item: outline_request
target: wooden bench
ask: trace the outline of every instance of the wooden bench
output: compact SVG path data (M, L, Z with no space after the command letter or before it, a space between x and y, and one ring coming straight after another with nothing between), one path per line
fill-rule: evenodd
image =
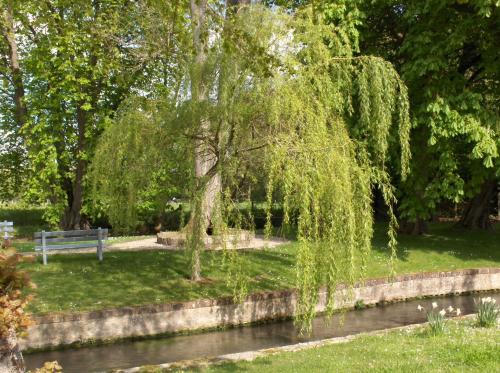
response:
M84 230L62 231L47 232L45 231L35 233L35 251L42 251L43 259L43 264L47 265L47 252L51 250L63 250L96 247L98 260L103 261L103 252L108 234L108 229L100 229Z
M3 239L3 244L7 245L11 236L9 236L9 232L13 232L14 230L13 222L5 221L0 221L0 234L2 238L0 241L0 247L2 244L1 240Z

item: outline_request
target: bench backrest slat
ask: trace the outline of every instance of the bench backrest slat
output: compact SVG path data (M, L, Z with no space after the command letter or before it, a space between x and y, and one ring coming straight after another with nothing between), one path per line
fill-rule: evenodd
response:
M92 243L86 243L74 244L54 245L47 245L44 247L48 250L68 250L72 249L89 248L95 248L99 245L97 244L99 243L96 242ZM35 247L35 251L42 251L44 246L38 245L36 246Z
M96 241L99 239L97 234L93 235L92 235L77 237L58 237L46 238L45 241L47 243L60 243L69 242L90 241ZM36 244L42 244L42 239L40 238L36 238L35 241ZM103 234L101 239L106 239L107 235Z
M84 236L95 235L97 238L98 230L99 229L92 229L90 230L85 230L65 231L61 231L45 232L45 236L46 238L55 237L65 237L80 236ZM36 232L34 235L35 238L41 238L42 236L42 232ZM108 229L101 229L103 236L108 234Z

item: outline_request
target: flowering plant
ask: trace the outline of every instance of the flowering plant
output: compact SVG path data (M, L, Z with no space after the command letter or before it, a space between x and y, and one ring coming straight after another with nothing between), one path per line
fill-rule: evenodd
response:
M455 313L456 316L460 316L461 312L460 308L454 309L451 305L446 309L442 308L439 312L438 310L437 312L438 306L437 302L432 302L432 309L426 313L429 329L430 334L434 335L441 334L444 332L446 321L445 317L447 313L451 314ZM417 309L420 311L425 311L425 308L418 304Z
M475 301L476 305L477 313L477 325L484 327L492 327L496 325L498 317L500 313L500 309L496 303L496 299L489 297L485 297L480 299L480 301Z

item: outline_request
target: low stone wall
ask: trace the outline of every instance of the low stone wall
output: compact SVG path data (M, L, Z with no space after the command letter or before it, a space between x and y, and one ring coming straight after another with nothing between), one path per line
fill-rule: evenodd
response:
M234 304L230 298L203 300L137 307L126 307L101 311L70 313L57 313L34 317L34 324L28 329L28 337L20 342L23 349L30 348L37 349L88 341L107 340L187 331L248 323L277 318L289 317L294 314L296 303L295 290L273 292L252 294L241 304ZM361 300L366 304L373 304L385 301L394 301L422 296L428 296L500 289L500 268L485 268L454 271L423 273L398 276L392 280L384 279L376 279L368 280L354 288L354 296L350 299L346 299L346 287L338 286L336 293L336 308L353 307L356 301ZM326 293L322 290L317 308L318 313L324 311L326 303Z
M227 244L228 248L235 246L248 245L255 237L254 232L246 230L240 230L232 229L225 236L211 235L207 235L201 239L206 249L222 249L222 245L223 239ZM157 243L162 245L179 248L183 248L186 243L186 233L175 231L168 231L164 232L157 233Z

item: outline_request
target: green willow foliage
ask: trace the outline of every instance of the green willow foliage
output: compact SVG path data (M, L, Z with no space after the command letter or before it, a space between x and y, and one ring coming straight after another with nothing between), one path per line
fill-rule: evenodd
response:
M119 111L115 120L104 132L98 144L89 177L92 187L94 213L105 212L115 231L124 233L134 231L141 220L140 214L142 209L147 209L147 204L154 200L163 205L178 191L179 183L186 178L184 175L186 166L183 162L185 151L175 132L172 105L165 101L150 101L138 98L128 100Z
M365 57L333 57L313 27L306 24L304 33L296 36L304 47L287 61L291 71L275 79L274 93L269 103L270 145L267 149L268 183L268 206L272 200L273 193L277 188L281 192L287 223L292 213L296 218L300 245L297 266L298 306L297 312L299 325L307 330L315 313L320 287L326 284L328 313L333 311L335 289L339 281L348 285L349 292L355 282L363 278L372 237L373 215L371 199L374 185L379 187L390 210L389 244L394 258L395 252L397 223L392 209L395 199L389 176L385 167L390 144L395 136L401 149L401 170L403 178L408 170L409 153L408 144L410 128L406 88L390 64L379 58Z
M103 136L93 165L102 165L96 174L116 221L122 224L133 216L134 201L137 197L138 182L146 177L142 162L157 157L160 148L155 129L159 124L166 133L174 132L178 135L169 137L186 154L193 151L200 121L191 118L204 116L206 146L217 160L215 168L222 180L222 190L215 198L214 231L225 235L230 228L245 225L236 203L251 197L240 189L244 179L266 180L268 215L267 232L271 230L271 204L277 201L284 205L285 223L297 225L300 246L296 265L298 294L297 322L306 333L313 318L320 288L326 284L328 311L333 313L334 291L339 281L347 284L349 295L355 282L363 278L373 233L372 191L376 186L380 189L390 210L389 246L395 256L397 223L392 210L395 199L386 164L391 148L400 152L401 177L406 177L409 159L409 125L407 91L392 66L383 59L365 56L352 58L352 49L347 41L326 45L324 40L335 40L336 30L323 25L309 8L291 15L254 6L242 9L218 29L224 29L211 42L204 72L211 95L201 108L189 104L189 94L163 111L165 117L149 117L146 112L134 112L124 115ZM230 274L228 284L239 300L245 294L244 258L234 250L226 250L223 263ZM194 192L189 243L193 253L201 248L203 234L201 200L204 190L203 186ZM192 157L184 164L187 169L185 185L194 186ZM182 86L189 86L191 66L187 66ZM137 131L144 133L144 142L137 142Z

